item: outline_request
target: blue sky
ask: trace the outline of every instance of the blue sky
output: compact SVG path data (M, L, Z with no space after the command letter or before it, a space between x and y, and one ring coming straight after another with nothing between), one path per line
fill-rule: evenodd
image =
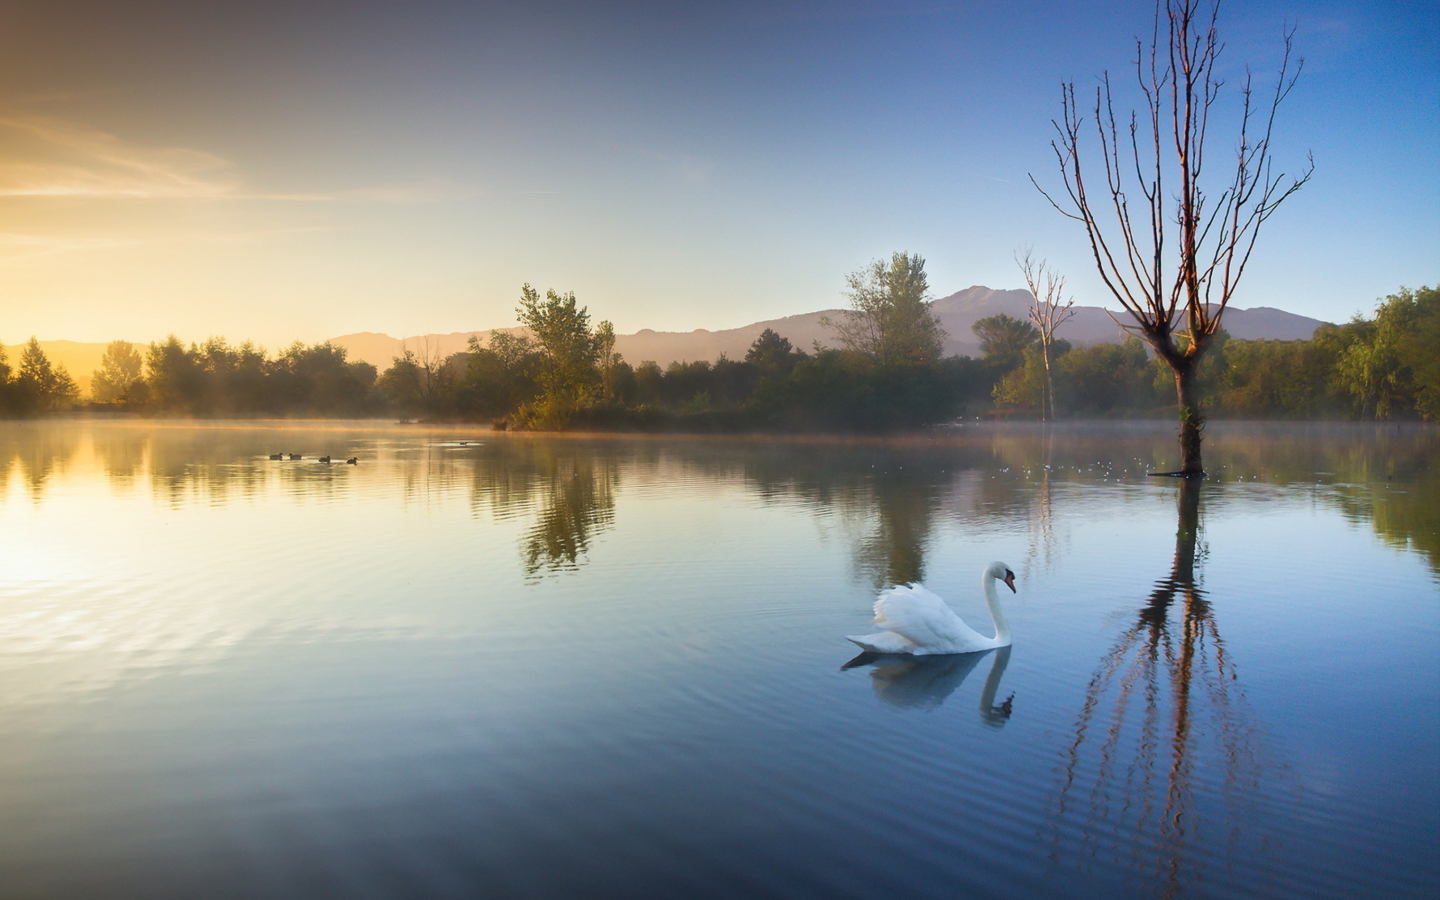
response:
M1048 206L1027 179L1059 187L1048 144L1062 80L1091 91L1102 71L1128 76L1136 35L1149 31L1153 4L849 3L107 3L52 1L0 7L0 339L154 340L172 331L189 341L216 335L274 346L365 330L407 335L512 325L521 282L568 291L620 330L719 328L842 304L844 274L897 249L923 254L937 296L975 284L1021 286L1012 255L1028 246L1068 275L1077 302L1114 306L1094 273L1082 232ZM1315 179L1270 221L1236 300L1341 321L1399 287L1440 282L1440 7L1433 3L1234 3L1221 9L1225 72L1233 87L1248 62L1262 81L1274 71L1288 22L1306 68L1279 121L1276 165L1297 172L1314 153ZM1213 137L1217 160L1234 140L1224 130Z

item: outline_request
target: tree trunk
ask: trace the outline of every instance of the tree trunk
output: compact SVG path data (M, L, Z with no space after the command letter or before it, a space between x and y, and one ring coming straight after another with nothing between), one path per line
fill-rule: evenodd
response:
M1193 588L1195 584L1194 571L1199 524L1201 480L1188 478L1181 480L1177 502L1177 524L1176 547L1172 570L1172 582L1183 588Z
M1197 360L1187 359L1174 368L1179 418L1179 441L1181 452L1181 466L1179 471L1186 476L1197 476L1204 475L1201 452L1202 434L1205 419L1202 412L1197 381Z
M1049 340L1042 340L1042 356L1045 372L1045 383L1042 401L1042 422L1047 422L1053 420L1055 416L1054 393L1054 384L1051 366L1051 346Z

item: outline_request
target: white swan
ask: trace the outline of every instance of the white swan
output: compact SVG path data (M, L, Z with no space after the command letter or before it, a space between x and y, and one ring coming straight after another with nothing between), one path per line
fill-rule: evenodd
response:
M982 573L982 586L996 634L990 638L972 629L936 595L918 583L894 587L881 593L874 604L874 622L884 630L874 634L846 637L861 647L874 652L920 655L967 653L1011 645L1010 630L995 590L995 581L1002 581L1015 593L1014 574L1003 562L993 562Z

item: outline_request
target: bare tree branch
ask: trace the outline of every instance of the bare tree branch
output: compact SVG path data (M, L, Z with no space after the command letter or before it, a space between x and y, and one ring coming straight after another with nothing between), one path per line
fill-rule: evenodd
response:
M1241 87L1238 141L1230 174L1210 191L1205 152L1224 83L1216 71L1224 46L1217 31L1219 3L1200 0L1157 0L1148 47L1137 38L1134 62L1141 106L1130 114L1124 136L1109 73L1102 77L1092 110L1097 159L1085 152L1085 137L1092 129L1077 105L1074 83L1062 84L1062 116L1051 144L1065 191L1063 198L1046 191L1032 176L1031 181L1060 213L1083 224L1101 280L1134 324L1120 326L1142 338L1175 374L1181 419L1182 472L1200 474L1200 433L1203 421L1195 380L1195 367L1213 339L1254 250L1261 227L1280 206L1311 179L1313 159L1298 177L1275 172L1271 151L1278 110L1296 84L1304 60L1292 62L1294 27L1283 33L1284 52L1275 85L1264 100L1257 97L1249 70Z

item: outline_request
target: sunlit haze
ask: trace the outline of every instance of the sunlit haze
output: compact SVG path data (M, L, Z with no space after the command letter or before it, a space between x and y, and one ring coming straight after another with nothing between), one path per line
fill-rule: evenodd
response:
M0 7L0 343L52 340L250 339L269 347L369 330L398 336L511 326L521 283L567 291L621 331L715 329L840 305L845 273L896 249L923 254L937 296L973 285L1020 287L1014 252L1029 247L1069 276L1078 303L1110 306L1079 229L1050 207L1028 180L1059 184L1049 143L1064 79L1087 92L1107 67L1122 78L1154 11L1151 3L736 2L706 3L38 2ZM1268 306L1339 322L1399 287L1436 283L1440 226L1440 8L1432 2L1285 2L1222 8L1227 90L1237 90L1246 63L1268 80L1289 24L1306 67L1278 122L1276 169L1299 173L1313 151L1316 176L1270 220L1235 305ZM1221 128L1214 164L1221 164L1234 131Z

